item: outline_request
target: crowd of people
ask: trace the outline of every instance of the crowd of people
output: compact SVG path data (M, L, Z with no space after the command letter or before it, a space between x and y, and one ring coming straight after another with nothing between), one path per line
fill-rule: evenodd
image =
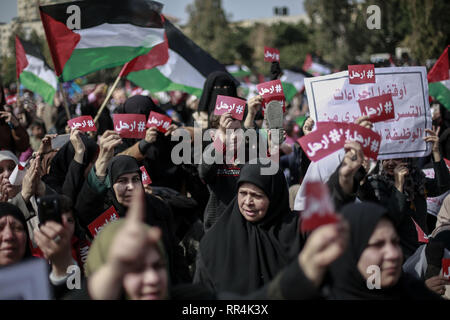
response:
M446 197L437 217L427 213L427 198L444 194L450 189L450 173L443 158L449 158L450 111L438 104L433 104L433 127L422 138L431 145L432 153L426 157L368 161L359 142L347 141L342 160L332 167L328 178L321 181L327 185L338 218L337 222L323 225L310 232L301 232L302 211L295 205L301 197L302 184L311 171L317 170L317 164L310 161L296 139L312 132L315 123L309 116L301 126L294 121L299 112L298 105L288 105L284 117L284 138L280 144L274 143L262 110L263 99L258 94L248 99L244 118L238 121L229 113L214 115L215 102L218 95L238 97L239 91L234 80L226 72L213 72L206 80L201 98L178 92L158 96L136 95L128 97L125 88L118 87L97 121L97 131L85 133L69 127L65 103L72 118L83 115L95 117L106 95L105 83L68 98L59 92L53 106L37 101L30 92L24 92L11 106L5 102L3 89L0 116L0 273L5 267L13 268L25 260L44 259L48 262L48 278L55 299L421 299L450 299L450 280L442 268L442 258L450 258L450 194ZM237 129L254 130L268 145L267 155L277 153L278 165L275 174L263 175L260 170L270 165L265 161L233 161L174 164L170 156L177 143L171 136L183 129L191 138L193 149L196 138L210 128L211 139L200 144L214 147L204 158L224 158L227 148L260 148L246 140L239 144L233 134ZM154 127L148 128L144 139L124 138L114 130L112 118L113 113L149 115L151 111L170 116L173 122L164 134ZM67 286L69 266L79 266L82 276L81 287L73 289ZM96 233L90 226L113 207L113 218ZM55 202L50 220L40 221L44 198ZM379 283L371 287L369 268L376 265L380 271ZM366 117L361 117L354 123L369 129L374 125ZM143 186L141 166L149 173L152 184ZM418 241L417 225L428 236L427 243ZM435 179L424 177L423 168L434 168ZM14 181L11 177L16 170L24 171L23 179ZM279 78L281 70L274 68L273 80Z

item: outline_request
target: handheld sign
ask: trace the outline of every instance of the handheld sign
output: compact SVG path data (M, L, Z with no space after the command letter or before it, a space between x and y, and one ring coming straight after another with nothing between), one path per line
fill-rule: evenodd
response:
M68 120L68 124L71 129L78 129L83 132L96 131L97 131L97 129L94 122L92 117L90 116L82 116Z
M358 102L362 115L369 116L369 120L374 123L391 119L395 119L394 103L393 105L392 94L388 93L380 96L376 96L371 98L366 99L358 100Z
M306 187L306 199L305 210L301 214L301 232L311 231L322 225L327 224L334 223L338 220L334 210L327 186L320 182L307 182Z
M225 113L230 112L233 118L239 120L243 119L245 109L246 101L242 99L226 96L218 95L216 101L214 113L216 115L221 115Z
M173 120L171 118L165 115L152 111L151 111L149 115L147 123L147 127L156 127L160 132L165 133L166 133L168 128Z
M89 227L88 228L93 237L96 237L99 232L109 223L115 220L119 220L119 217L114 207L115 206L112 206L108 209L87 226Z
M349 83L352 84L356 84L375 83L375 69L373 64L368 64L366 65L349 65L348 67Z
M279 50L265 46L264 47L264 61L271 62L275 61L279 62L280 60L280 54Z
M309 134L297 140L310 160L315 162L343 148L346 140L355 141L359 142L361 145L365 156L370 158L376 160L379 152L381 137L375 132L371 130L355 124L337 123L326 122L322 123L320 121L317 125L317 129Z
M8 95L10 96L6 96L6 103L9 105L11 105L17 102L17 95Z
M141 166L140 169L142 173L142 184L145 185L150 185L152 182L150 177L147 171L146 170L145 166Z
M442 261L443 276L448 279L450 279L450 259L446 258L443 258Z
M145 138L146 132L146 116L141 114L113 114L114 129L121 137L126 138L135 138L140 139Z
M283 106L283 112L285 112L285 97L282 85L280 80L274 80L267 82L261 83L256 85L257 91L260 96L262 96L263 100L262 110L263 114L267 104L271 101L276 100L280 102Z
M27 171L27 169L23 166L21 164L17 164L15 168L9 178L11 185L18 186L22 185L22 182L25 175Z

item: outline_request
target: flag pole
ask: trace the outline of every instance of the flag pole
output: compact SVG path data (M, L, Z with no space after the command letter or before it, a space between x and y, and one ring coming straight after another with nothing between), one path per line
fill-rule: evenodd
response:
M127 67L129 63L128 61L123 67L120 72L111 88L110 89L106 97L98 111L94 119L94 123L97 123L100 116L106 106L107 103L115 89L122 77L124 71Z
M66 115L67 115L67 119L70 120L71 118L71 117L68 105L67 97L66 96L61 82L58 82L60 92L61 92L63 99L63 101L62 102L65 109Z

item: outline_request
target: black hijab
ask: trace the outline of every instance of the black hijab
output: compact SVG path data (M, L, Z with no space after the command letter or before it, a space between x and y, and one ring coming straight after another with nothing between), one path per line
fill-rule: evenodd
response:
M343 207L340 212L350 224L350 237L348 246L345 252L336 261L332 263L329 270L331 278L330 295L330 299L357 300L361 299L376 300L409 299L432 299L438 297L426 288L423 283L403 273L398 282L394 286L384 289L368 289L366 281L358 270L357 265L361 255L367 246L370 239L379 221L383 218L391 220L387 209L377 204L368 202L349 204Z
M58 193L61 194L63 193L63 187L66 176L69 169L70 164L74 157L75 153L74 147L70 141L69 141L61 147L51 161L51 165L49 173L43 177L43 181ZM86 148L83 159L83 165L86 165L93 161L98 149L96 142L84 134L81 134L80 136ZM71 200L75 202L75 198Z
M289 208L289 198L287 185L284 175L280 169L273 175L261 175L262 164L247 164L242 168L237 186L245 182L251 183L262 189L270 201L269 207L266 215L261 221L254 223L246 221L239 209L237 195L232 201L219 219L205 235L200 244L200 254L206 269L213 281L217 292L230 292L242 294L247 294L256 290L269 282L281 269L287 265L300 250L300 236L298 230L298 215L292 213Z
M210 74L209 74L204 84L202 95L199 102L198 111L204 111L208 112L208 117L214 111L216 99L218 95L222 95L226 96L237 97L237 88L235 83L232 77L228 73L221 71L216 71ZM214 89L214 86L228 86L228 88L220 88Z
M144 114L147 118L151 111L163 114L166 114L163 110L154 103L152 99L147 96L136 95L127 99L124 104L116 109L116 113L127 114Z
M22 225L25 231L27 240L26 241L26 247L24 256L22 260L29 258L32 256L29 242L30 238L29 236L27 224L24 215L19 208L14 205L7 202L0 202L0 218L3 218L5 216L11 216L18 220Z

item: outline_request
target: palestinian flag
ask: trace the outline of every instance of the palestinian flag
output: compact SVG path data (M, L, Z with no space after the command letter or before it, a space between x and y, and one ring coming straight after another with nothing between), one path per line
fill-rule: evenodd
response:
M429 94L437 100L448 109L450 110L450 81L449 58L448 51L450 46L447 47L429 72L427 77L429 85Z
M83 1L68 2L54 5L40 6L40 12L47 39L57 75L65 82L98 70L122 65L138 56L146 54L155 46L164 42L164 31L162 19L160 13L163 4L148 0L135 0L131 1L115 0L91 0Z
M312 75L302 70L288 70L284 69L283 74L280 80L282 84L284 93L287 101L291 101L296 94L304 89L304 78L308 77L312 77Z
M227 71L233 76L237 78L241 78L243 77L250 76L252 73L250 69L247 66L243 65L230 65L226 66Z
M123 71L123 76L137 85L154 93L157 92L179 90L200 97L202 92L203 86L207 76L214 71L222 71L227 72L225 67L198 46L188 38L169 21L165 18L164 26L168 42L168 50L169 56L166 64L152 67L153 64L151 55L142 56L129 63L130 67ZM156 51L162 48L155 48ZM240 83L236 81L237 86Z
M52 105L54 96L57 90L58 80L54 72L47 64L38 46L26 41L20 39L16 36L15 42L16 54L16 72L17 78L24 87L40 95L46 103Z
M312 54L307 54L306 58L304 62L303 69L304 70L310 73L315 76L325 75L331 73L331 68L324 63L321 63L318 58L314 58L310 55Z

